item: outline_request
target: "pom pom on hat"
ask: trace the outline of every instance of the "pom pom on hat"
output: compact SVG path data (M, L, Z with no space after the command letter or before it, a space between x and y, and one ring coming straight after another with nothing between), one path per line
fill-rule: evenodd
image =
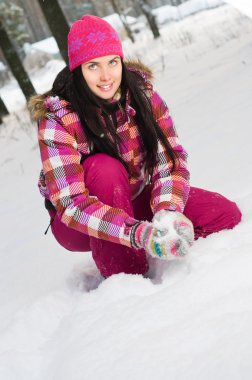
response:
M68 35L68 54L70 71L73 71L77 67L83 63L96 58L108 55L117 55L123 58L122 44L118 35L114 28L106 21L96 16L90 15L84 15L81 20L76 21L72 26Z

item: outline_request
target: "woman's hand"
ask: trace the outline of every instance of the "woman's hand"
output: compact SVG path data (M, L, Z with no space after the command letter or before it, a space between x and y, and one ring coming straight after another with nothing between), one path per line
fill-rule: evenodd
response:
M155 214L153 220L153 224L154 228L158 230L161 236L160 239L160 243L169 241L170 253L176 256L183 256L187 254L190 247L193 243L194 239L194 231L192 223L186 216L181 213L167 210L161 210Z
M147 253L154 257L168 260L177 256L183 256L187 254L190 246L193 245L194 233L192 224L182 213L163 210L154 215L153 223L142 222L133 229L133 241L136 248L144 248Z

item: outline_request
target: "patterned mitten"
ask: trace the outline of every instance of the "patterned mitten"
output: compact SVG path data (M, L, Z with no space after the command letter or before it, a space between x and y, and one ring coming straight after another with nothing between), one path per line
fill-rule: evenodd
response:
M154 215L153 222L153 227L158 230L161 236L160 243L164 240L170 242L168 243L171 255L179 256L183 256L187 254L190 247L193 243L194 239L194 231L193 226L190 220L181 213L167 210L161 210Z
M133 227L131 234L132 246L135 248L143 248L147 253L153 257L162 259L167 260L171 258L171 254L176 251L172 248L175 243L179 245L178 241L174 242L166 238L166 232L159 230L154 227L152 223L146 222L140 222L139 224Z
M131 232L131 236L132 246L137 249L142 248L150 255L156 258L157 257L163 257L164 252L161 251L159 246L156 242L155 237L157 236L157 232L152 223L146 222L141 222L136 225L133 228Z

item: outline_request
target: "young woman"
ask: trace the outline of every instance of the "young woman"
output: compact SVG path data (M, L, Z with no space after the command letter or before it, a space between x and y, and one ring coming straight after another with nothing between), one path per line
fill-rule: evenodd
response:
M39 187L50 215L52 232L59 243L70 251L92 251L93 258L101 274L106 277L119 272L138 274L144 274L148 269L147 254L163 259L186 254L194 239L228 228L232 228L241 220L241 214L235 203L228 200L221 195L189 186L189 174L186 161L187 155L179 141L168 109L165 103L153 88L151 71L139 62L124 62L121 41L115 30L103 19L88 14L71 26L68 39L69 67L64 68L56 78L51 91L41 96L31 98L30 106L38 123L38 136L43 168L40 176Z

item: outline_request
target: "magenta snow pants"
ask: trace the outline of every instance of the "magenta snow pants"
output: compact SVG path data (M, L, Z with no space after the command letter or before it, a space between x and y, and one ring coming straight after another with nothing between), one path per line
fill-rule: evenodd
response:
M88 189L91 196L96 196L101 201L106 204L117 208L121 208L131 216L139 220L145 220L152 221L153 215L150 207L151 185L146 186L143 192L132 202L131 197L127 171L119 161L103 153L100 153L89 157L83 163L85 184ZM93 258L101 274L106 277L120 272L134 274L144 274L148 269L148 264L144 250L138 250L114 243L89 236L68 227L61 222L57 214L50 212L50 215L55 217L51 226L52 232L59 244L68 250L81 252L92 251ZM219 194L197 188L191 187L189 197L183 214L192 221L195 233L195 239L201 237L205 237L210 234L225 229L231 229L241 221L241 213L236 204ZM114 187L122 189L114 193Z

